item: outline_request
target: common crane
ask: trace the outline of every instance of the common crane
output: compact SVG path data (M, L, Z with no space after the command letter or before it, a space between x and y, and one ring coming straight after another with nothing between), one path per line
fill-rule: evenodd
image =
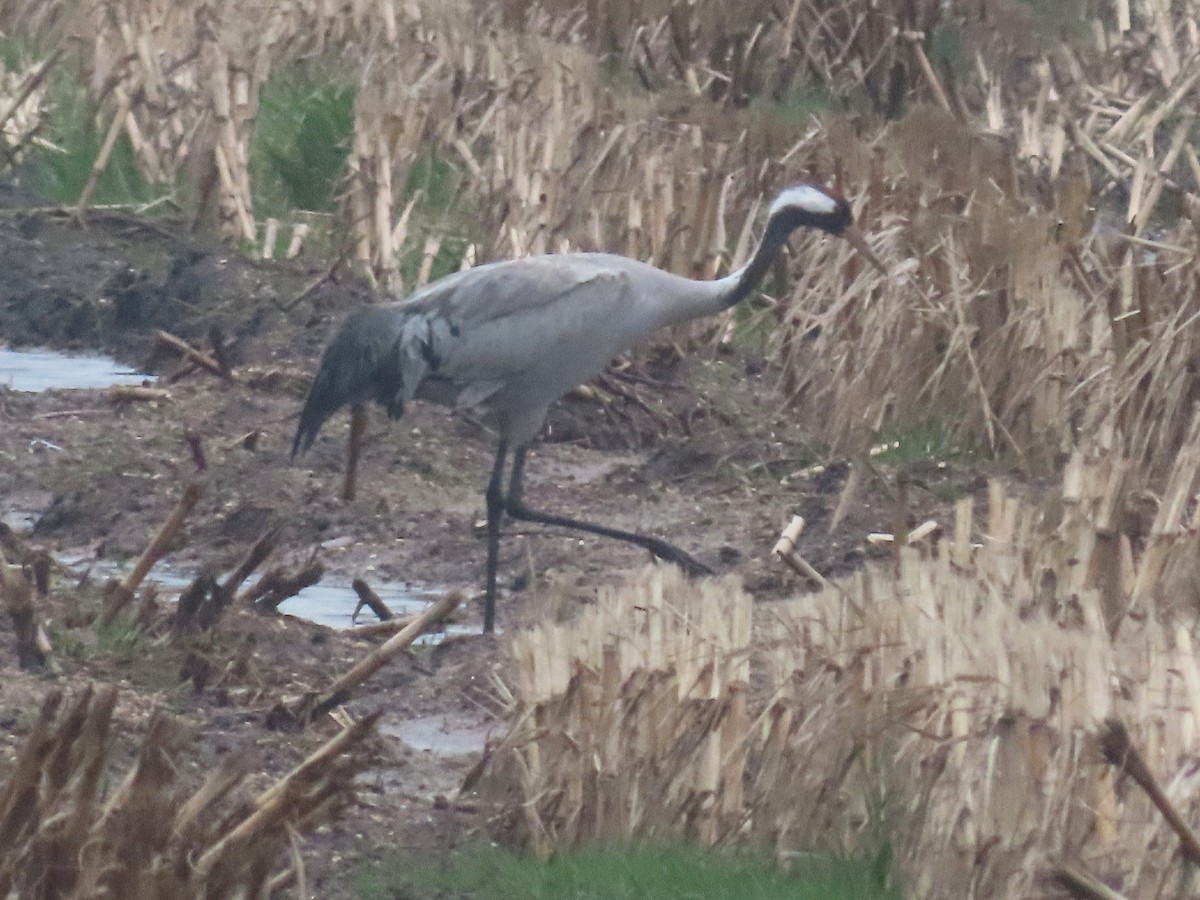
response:
M665 327L726 310L751 294L793 230L808 226L846 239L874 265L886 272L853 225L849 202L834 190L813 184L801 184L782 191L771 205L764 235L748 264L718 280L698 281L667 272L640 261L606 253L572 253L537 256L487 264L449 275L417 291L404 303L360 311L349 318L326 349L301 414L292 449L293 458L309 449L324 422L344 405L374 400L397 419L412 398L479 410L498 433L498 445L486 491L487 547L484 631L493 631L500 524L504 512L514 519L567 528L633 543L693 574L712 574L708 567L679 548L659 538L529 509L522 498L526 449L541 430L549 405L573 388L598 376L612 359ZM507 493L502 489L509 450L514 453Z

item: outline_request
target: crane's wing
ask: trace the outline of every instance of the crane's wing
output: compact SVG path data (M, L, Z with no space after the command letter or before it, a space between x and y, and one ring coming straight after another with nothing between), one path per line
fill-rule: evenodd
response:
M631 332L629 276L620 258L596 254L569 254L516 260L472 270L438 283L435 293L417 295L406 307L409 315L427 322L432 363L426 378L454 386L456 406L476 406L507 384L530 373L544 371L549 379L559 368L570 386L592 377L590 359L600 357L599 367L628 346L627 332Z
M422 394L464 406L479 405L507 383L546 363L549 354L569 355L572 347L587 345L592 355L604 356L600 366L623 348L629 318L616 315L612 305L629 296L626 260L601 254L567 254L494 263L448 276L416 293L404 304L363 311L347 320L325 352L302 412L293 444L293 456L308 450L324 422L344 404L375 400L396 418L426 381L437 382ZM572 384L588 379L594 373L584 372ZM609 354L608 345L619 345Z

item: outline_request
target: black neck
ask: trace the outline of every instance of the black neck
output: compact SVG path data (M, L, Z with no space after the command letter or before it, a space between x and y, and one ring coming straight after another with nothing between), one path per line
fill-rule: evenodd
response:
M723 308L727 309L745 299L762 281L778 253L786 242L795 225L789 223L784 215L777 214L769 219L764 235L753 257L743 269L735 285L722 300Z

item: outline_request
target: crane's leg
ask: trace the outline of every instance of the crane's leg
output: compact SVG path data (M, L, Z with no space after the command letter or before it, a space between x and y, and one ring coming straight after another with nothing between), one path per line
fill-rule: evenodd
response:
M496 586L500 530L500 526L505 507L503 492L503 481L505 464L507 453L507 445L503 442L499 442L491 476L485 493L487 517L487 549L486 582L484 617L484 633L490 633L494 630Z
M515 453L508 495L503 507L513 519L566 528L624 541L644 548L660 559L678 564L690 576L714 574L713 570L681 549L659 538L556 515L534 511L525 506L522 499L523 487L523 472L527 450L522 446Z

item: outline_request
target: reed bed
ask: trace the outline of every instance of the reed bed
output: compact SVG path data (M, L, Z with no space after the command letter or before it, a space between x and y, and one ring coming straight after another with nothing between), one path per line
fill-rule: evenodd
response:
M1200 814L1194 779L1200 709L1200 672L1192 648L1192 628L1200 602L1192 497L1200 458L1193 442L1172 471L1170 489L1147 529L1128 479L1129 462L1114 456L1073 457L1059 495L1043 509L1021 502L993 483L985 521L977 524L970 499L959 503L953 533L926 553L911 547L802 599L758 608L732 579L690 585L669 568L649 568L623 587L601 591L598 604L569 625L542 625L515 637L517 727L505 742L520 783L507 820L542 854L592 841L671 839L683 835L720 847L765 849L784 861L815 852L876 855L888 847L907 897L1035 896L1050 890L1050 881L1087 872L1128 898L1190 893L1194 875L1183 848L1146 794L1101 755L1112 733L1128 734L1169 803L1190 823Z
M325 820L349 799L359 751L378 717L368 717L334 737L290 773L253 799L241 795L240 787L250 771L245 758L228 756L199 789L189 793L178 784L177 761L185 741L180 727L161 713L149 719L136 761L124 778L110 787L108 781L117 692L113 686L82 690L69 699L57 690L49 692L0 792L0 888L5 896L46 899L66 897L204 898L267 897L298 888L306 895L304 868L298 852L299 834ZM290 865L279 864L290 850Z
M712 277L739 265L752 249L765 199L783 184L809 176L832 180L856 201L859 217L893 267L886 280L864 271L843 246L811 238L797 240L791 280L759 310L775 323L773 348L784 407L822 422L825 436L844 449L861 449L882 426L939 419L952 438L1038 466L1054 465L1077 447L1115 448L1162 478L1186 433L1197 388L1187 360L1195 359L1200 171L1194 135L1200 68L1197 4L1127 0L1079 5L1072 29L1020 3L887 4L798 2L784 5L623 3L586 5L389 2L252 4L118 0L79 7L47 0L9 0L0 19L50 45L55 37L88 35L58 66L76 66L90 88L103 131L127 136L148 178L174 189L190 220L271 254L280 225L256 214L249 152L264 84L299 60L329 58L357 84L348 162L330 232L362 270L397 295L448 269L500 258L573 249L618 251L691 276ZM5 132L14 157L37 134L37 112L53 112L36 88L20 99L43 55L9 80L14 115ZM807 84L838 98L818 121L790 116L790 99ZM445 173L436 210L411 183L419 160L432 160ZM721 322L680 332L674 339L692 343L731 333ZM608 48L620 71L641 72L630 86L596 55ZM291 254L300 252L307 223L294 223Z

